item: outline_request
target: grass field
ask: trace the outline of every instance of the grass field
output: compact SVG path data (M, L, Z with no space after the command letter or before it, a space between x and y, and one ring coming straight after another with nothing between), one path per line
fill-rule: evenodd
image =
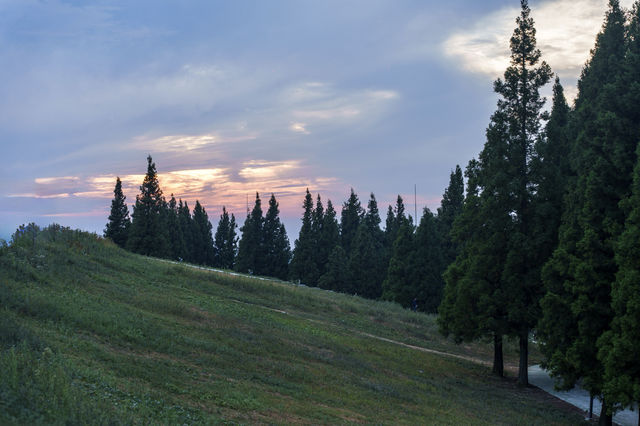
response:
M394 342L461 355L488 363L492 356L489 344L458 346L438 334L434 316L410 312L396 305L279 282L209 272L130 254L91 234L51 227L34 237L26 235L0 254L0 423L126 424L259 423L508 424L580 424L582 417L533 388L519 389L512 380L494 378L487 367L471 361L418 350ZM515 345L507 345L507 362L516 362Z

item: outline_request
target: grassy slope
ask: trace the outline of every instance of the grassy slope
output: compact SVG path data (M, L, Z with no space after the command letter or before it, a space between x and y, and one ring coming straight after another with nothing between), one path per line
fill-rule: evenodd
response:
M0 252L0 371L7 372L0 377L0 423L66 420L72 423L142 422L183 423L199 422L334 423L344 422L468 424L577 424L581 416L549 406L549 401L530 389L517 389L512 382L493 378L487 368L469 361L428 353L368 337L363 332L423 347L468 355L489 361L491 349L485 345L457 346L437 335L434 317L404 310L396 305L282 283L207 272L129 254L85 232L45 230L35 243L26 239Z

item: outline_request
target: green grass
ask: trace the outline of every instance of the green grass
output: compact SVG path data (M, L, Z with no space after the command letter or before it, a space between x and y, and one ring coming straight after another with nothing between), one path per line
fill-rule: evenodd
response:
M580 424L581 416L549 405L539 392L518 388L512 380L494 378L487 367L468 361L420 351L367 336L374 335L403 343L490 361L492 354L489 344L456 345L438 334L434 316L407 311L396 305L284 283L209 272L130 254L91 234L50 227L33 239L26 237L0 249L0 396L0 423L125 424L270 423L497 424ZM507 362L516 363L515 345L508 344Z

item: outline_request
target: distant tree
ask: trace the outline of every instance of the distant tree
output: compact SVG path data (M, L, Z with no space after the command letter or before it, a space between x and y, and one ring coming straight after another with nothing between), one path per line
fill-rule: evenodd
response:
M471 160L466 170L467 182L467 192L462 211L455 221L452 231L453 242L458 245L459 253L455 260L447 269L444 275L445 285L442 303L439 308L438 322L441 332L446 335L452 334L456 342L471 341L484 337L492 337L494 345L493 373L501 377L504 372L502 341L504 335L510 332L506 307L506 294L502 277L502 269L505 262L511 218L504 209L498 208L509 195L506 182L493 180L490 185L481 186L483 173L490 173L505 180L505 174L499 171L505 169L505 157L506 145L504 135L506 128L501 114L495 114L487 132L487 139L480 161Z
M193 250L194 252L194 229L190 210L186 201L183 203L180 198L178 205L178 222L181 234L184 242L183 251L179 258L190 263L194 261Z
M116 244L121 247L125 247L127 240L130 225L131 225L128 208L126 204L126 198L123 193L121 181L119 177L117 177L114 192L114 198L111 204L111 211L104 232L105 238L109 238Z
M218 223L214 239L214 266L226 269L233 269L237 248L236 225L233 213L230 217L225 207L223 205L223 212Z
M399 229L396 229L396 220L394 211L393 206L389 205L387 210L387 214L385 222L385 245L391 254L393 248L393 244L397 236Z
M194 262L198 264L207 265L212 265L214 260L214 252L212 231L212 227L205 209L197 199L193 212L193 251L192 253Z
M349 292L350 284L348 276L347 256L344 250L340 245L336 245L329 256L326 272L319 278L319 287L325 289L343 292Z
M163 219L163 210L166 204L159 185L155 163L154 164L150 155L147 159L148 163L147 173L140 188L141 193L136 196L136 202L133 209L132 222L127 242L127 248L131 251L145 255L168 258L171 254L171 248L168 239L168 234Z
M340 232L339 225L336 218L336 212L330 199L327 202L327 207L324 213L321 231L317 244L316 257L316 263L321 276L327 272L329 265L329 258L336 246L340 244Z
M272 194L269 203L269 208L265 217L263 229L263 239L265 258L263 263L264 267L261 274L287 280L289 273L289 264L291 257L291 250L287 234L284 226L279 219L279 213L278 204L274 194Z
M364 297L377 300L382 294L382 282L386 274L385 255L383 243L384 235L379 226L381 221L375 197L372 192L367 211L359 225L353 242L348 264L349 276L351 283L351 291Z
M254 274L258 274L262 267L262 263L264 259L263 244L263 227L264 221L259 194L257 192L254 206L251 212L247 217L241 230L242 234L239 242L238 253L235 266L236 270L240 272L246 272Z
M178 260L183 258L186 248L183 233L179 221L179 212L177 202L173 194L171 194L171 198L168 204L166 214L166 224L171 250L171 259Z
M298 280L307 285L316 286L319 277L319 273L315 259L315 245L316 241L313 231L313 214L314 212L312 196L307 188L303 206L304 211L302 219L302 225L299 236L294 245L293 256L290 267L290 275L293 280Z
M444 269L444 264L442 248L442 244L438 230L435 215L426 207L415 234L415 248L411 258L411 268L415 276L413 284L414 288L414 296L417 300L419 310L431 313L435 313L442 300L442 294L444 286L444 281L442 276Z
M417 297L416 288L417 278L417 272L413 267L416 251L413 225L407 221L400 226L395 239L386 277L382 286L383 290L382 299L394 301L406 308L410 307L413 299Z
M441 205L437 211L437 225L439 237L442 244L441 252L442 254L442 264L443 268L441 273L443 273L447 266L454 261L458 253L457 246L454 242L451 236L451 231L456 217L462 212L464 201L464 189L463 174L459 165L456 165L455 171L451 172L448 187L446 188L442 198Z
M406 224L408 222L412 222L405 214L405 208L402 197L398 195L395 207L389 206L387 214L386 225L384 235L385 233L385 246L389 260L392 255L393 245L400 229L402 225Z
M343 204L341 214L341 222L340 226L341 232L341 244L347 255L350 255L353 241L360 223L364 215L364 211L357 196L352 187L349 199Z

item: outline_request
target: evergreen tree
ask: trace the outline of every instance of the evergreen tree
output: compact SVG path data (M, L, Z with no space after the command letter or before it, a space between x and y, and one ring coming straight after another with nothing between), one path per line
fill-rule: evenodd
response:
M452 233L453 241L458 245L459 253L455 260L447 269L444 275L445 285L443 300L439 309L438 323L442 332L446 335L452 334L457 342L472 341L484 336L492 336L494 343L494 355L493 372L501 377L504 372L502 346L503 336L511 332L506 309L507 299L503 277L503 269L506 259L509 234L513 225L510 214L502 207L509 199L506 154L508 146L506 141L507 127L503 111L496 111L487 130L487 139L479 160L471 160L466 171L468 186L462 212L454 222Z
M548 65L544 61L538 65L541 54L536 45L536 33L527 0L521 0L522 11L511 39L511 64L504 73L504 81L499 79L494 83L494 89L500 96L498 103L498 111L504 113L507 125L507 154L508 168L504 171L508 176L508 187L511 192L505 204L498 207L510 212L513 222L509 235L508 249L503 274L503 281L510 296L508 300L507 310L512 329L518 335L520 347L520 358L518 380L519 385L528 385L528 344L530 331L535 325L539 317L538 302L543 293L539 275L539 265L534 264L528 253L538 249L532 245L532 214L533 178L530 161L535 141L539 138L541 121L547 115L540 112L545 101L539 94L539 90L550 80L552 74Z
M372 192L366 213L359 225L353 242L348 264L349 276L351 283L351 292L372 299L378 299L382 293L382 284L386 271L384 245L383 247L384 235L379 226L381 221L375 197Z
M214 239L214 266L225 269L233 269L236 252L237 239L235 230L236 228L235 218L232 213L231 218L223 205L223 211L220 217Z
M386 277L382 285L383 292L382 299L394 301L406 308L410 307L413 299L417 297L415 286L418 278L414 266L415 255L416 251L413 225L407 222L401 225L397 233L397 236L393 244L392 255L390 259Z
M159 185L155 163L154 164L150 155L147 159L148 163L147 173L140 188L141 193L136 196L136 202L134 206L132 217L132 222L127 242L127 248L131 251L145 255L159 257L169 257L171 253L167 232L163 219L163 210L166 204Z
M624 68L625 55L628 45L625 41L625 18L617 0L611 0L603 29L597 38L595 48L578 84L579 92L569 126L570 137L574 140L571 153L573 178L569 182L565 198L557 248L543 270L543 277L547 291L542 303L543 315L538 328L549 368L554 376L561 377L563 387L570 388L582 377L582 385L593 395L601 395L604 387L604 367L598 358L596 342L610 327L613 312L611 308L611 288L617 269L613 249L624 225L624 213L619 203L630 195L635 145L638 140L638 127L631 125L631 117L638 114L637 110L632 112L623 107L625 94L630 89L621 84ZM605 398L601 422L611 423L611 404Z
M177 202L173 194L171 194L171 198L168 204L168 209L166 212L166 223L171 251L171 259L177 260L182 258L185 251L185 247L184 236L183 236L179 221L179 214Z
M532 174L536 189L533 200L533 209L532 227L534 231L531 233L532 245L536 250L529 255L536 258L534 263L541 266L550 258L553 251L557 246L559 229L562 212L562 204L567 182L571 175L569 160L570 146L567 131L570 110L563 93L563 89L557 76L553 88L553 105L549 121L546 126L545 131L536 144L532 162Z
M304 284L312 286L316 286L319 278L319 271L318 271L314 253L316 248L315 245L316 241L313 231L313 218L314 210L312 197L308 189L307 189L303 206L304 211L302 219L302 226L298 238L294 244L293 256L290 267L290 272L292 280L298 280Z
M312 237L314 249L313 254L313 260L316 265L317 273L317 280L325 272L326 266L326 262L330 253L320 246L320 241L322 237L324 221L324 206L323 206L320 194L317 194L315 207L312 214ZM320 250L324 250L321 254Z
M196 204L193 211L193 253L193 261L198 264L207 265L212 265L214 260L214 252L212 231L212 227L205 209L196 199Z
M273 193L269 202L269 208L265 217L263 232L263 239L265 258L263 263L264 268L261 274L279 278L283 280L288 278L289 272L289 263L291 256L290 246L287 234L284 226L279 219L279 213L278 204Z
M336 245L329 256L326 272L319 278L319 287L325 289L343 292L347 292L350 287L350 283L348 277L348 273L347 256L344 250L340 245Z
M464 201L464 186L462 170L459 165L456 165L455 171L451 172L448 186L444 192L440 207L438 208L437 223L439 238L442 244L441 252L442 256L443 273L445 268L454 261L457 254L457 248L452 239L450 234L455 220L462 210Z
M254 206L251 212L247 217L243 226L241 229L242 235L239 242L238 253L235 266L236 270L240 272L247 272L253 274L259 274L263 267L264 255L263 248L263 228L264 220L261 207L261 201L258 193L256 193L256 198Z
M341 232L341 244L348 256L350 255L352 246L353 239L354 239L361 220L364 215L364 211L357 196L352 187L349 199L343 204L341 214L341 222L340 226Z
M415 235L415 250L410 258L413 272L415 276L413 284L414 288L414 296L417 300L418 308L423 311L431 313L436 313L437 309L441 302L444 283L442 276L444 269L443 253L441 249L442 245L438 231L436 219L432 212L426 207Z
M630 406L634 403L640 402L640 365L637 360L640 351L640 163L638 159L634 174L633 191L631 197L624 201L623 207L628 213L624 230L615 247L615 259L619 269L612 287L612 306L614 315L611 325L611 330L607 331L599 341L599 357L605 366L605 383L603 391L606 399L614 410ZM640 143L636 154L640 155Z
M323 216L323 224L316 250L316 263L321 276L327 272L329 265L329 258L336 246L340 244L340 232L338 223L336 217L336 212L332 204L331 200L328 200L326 209Z
M396 205L393 209L390 205L387 214L385 233L385 246L389 251L388 255L391 256L391 252L396 238L401 227L408 222L412 225L412 221L405 215L405 208L402 197L398 194L397 198Z
M117 177L114 192L114 198L111 204L111 211L104 232L104 237L109 238L116 244L121 247L125 247L127 240L130 225L131 225L128 208L126 204L126 198L123 193L121 181L119 177Z
M179 258L190 263L194 261L194 256L192 255L194 242L192 219L190 210L186 201L183 203L180 198L178 205L178 222L181 234L184 242L183 251Z

